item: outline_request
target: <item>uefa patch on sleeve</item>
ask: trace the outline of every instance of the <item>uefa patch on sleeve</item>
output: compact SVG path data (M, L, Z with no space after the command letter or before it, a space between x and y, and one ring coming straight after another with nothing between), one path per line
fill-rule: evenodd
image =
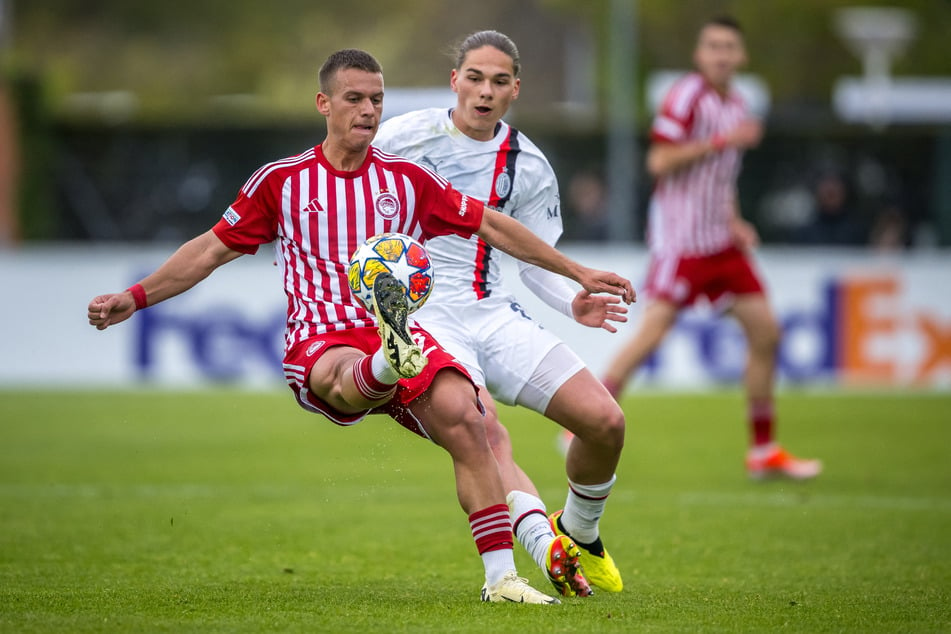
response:
M223 215L223 219L227 222L233 227L241 218L241 217L233 208L229 207Z

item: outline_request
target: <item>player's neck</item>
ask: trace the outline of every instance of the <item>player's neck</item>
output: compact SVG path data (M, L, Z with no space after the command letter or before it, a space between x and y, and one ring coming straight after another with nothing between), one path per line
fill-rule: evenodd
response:
M458 109L453 109L450 113L450 117L455 127L466 136L474 140L482 142L487 142L491 141L495 138L502 126L501 121L497 121L491 130L480 130L469 126L458 111Z
M710 77L703 75L705 83L722 98L726 98L729 93L731 88L732 78L718 81L713 81Z
M350 172L358 170L364 163L367 156L368 148L363 148L359 150L348 148L330 139L326 139L321 145L321 149L324 156L327 161L334 169L344 172Z

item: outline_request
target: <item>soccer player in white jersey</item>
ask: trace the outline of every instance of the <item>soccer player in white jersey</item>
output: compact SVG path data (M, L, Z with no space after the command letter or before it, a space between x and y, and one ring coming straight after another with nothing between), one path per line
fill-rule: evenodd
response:
M819 461L797 459L775 442L774 377L781 332L749 253L759 241L755 229L740 216L736 187L743 150L756 146L762 137L762 125L749 115L745 102L731 84L736 71L747 61L740 24L728 16L707 21L701 28L694 54L696 70L679 79L667 94L653 124L646 168L657 181L649 210L648 237L650 260L645 287L649 300L635 336L615 355L603 378L606 386L618 396L634 371L652 354L674 323L679 312L702 298L738 321L746 337L749 350L745 379L751 440L745 464L750 477L757 479L773 476L808 479L821 473Z
M126 291L94 297L88 307L88 322L101 330L127 319L137 310L187 291L222 265L273 241L288 303L284 366L287 381L301 406L341 425L354 425L370 413L387 413L408 429L438 444L452 456L459 503L468 515L472 534L486 571L481 600L495 602L558 603L557 599L536 590L515 573L512 528L497 462L488 442L476 388L462 366L407 317L405 294L395 278L380 276L375 286L375 310L365 310L349 292L346 269L351 254L367 237L384 232L401 232L423 240L442 234L480 235L487 243L574 279L589 291L621 294L627 302L634 298L630 283L617 275L585 268L556 251L516 221L453 189L447 181L422 166L371 147L381 117L384 91L382 70L376 60L363 50L347 49L332 54L320 69L316 108L328 121L325 141L301 154L262 166L242 187L237 198L213 228L181 246L162 266Z
M588 583L609 591L622 591L621 575L600 539L599 522L612 487L624 439L625 419L619 405L570 348L528 316L501 283L498 252L478 236L443 236L426 243L437 274L432 298L415 316L467 369L475 381L503 403L523 405L547 416L575 434L567 454L568 493L564 509L549 515L532 482L513 460L509 436L498 420L496 408L487 391L479 390L488 411L486 423L502 472L517 537L563 596L589 595ZM488 199L490 205L517 219L552 246L562 233L557 180L546 157L529 139L501 119L520 90L518 50L508 37L493 30L471 33L458 48L449 83L458 96L456 107L420 110L387 120L375 141L382 148L427 165L469 196ZM616 298L573 291L562 278L523 262L519 273L526 285L550 306L580 323L616 332L610 321L625 321L626 310ZM552 553L562 551L566 534L582 549L569 548L570 564L579 557L584 576L551 569Z

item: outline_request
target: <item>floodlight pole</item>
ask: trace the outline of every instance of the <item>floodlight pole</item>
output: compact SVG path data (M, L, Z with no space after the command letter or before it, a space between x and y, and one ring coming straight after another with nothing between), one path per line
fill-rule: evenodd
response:
M0 59L8 45L12 46L12 12L12 0L0 0Z
M637 109L635 78L637 65L636 24L636 10L637 0L611 0L608 14L608 48L607 125L606 134L607 156L606 184L609 214L610 241L631 242L639 233L637 214L637 142L635 126Z

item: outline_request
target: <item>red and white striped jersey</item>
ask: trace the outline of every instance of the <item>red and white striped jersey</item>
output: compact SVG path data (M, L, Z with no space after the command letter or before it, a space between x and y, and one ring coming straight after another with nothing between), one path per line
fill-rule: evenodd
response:
M374 143L384 150L407 157L437 172L461 192L481 200L518 220L548 244L554 245L563 231L556 175L545 156L533 142L504 122L500 122L494 138L484 142L470 138L455 127L448 108L433 108L415 111L389 119L382 124ZM425 244L434 264L436 282L430 301L459 304L503 293L499 253L476 236L465 238L453 235L436 238Z
M712 154L676 172L660 177L656 182L649 209L648 244L652 252L668 255L705 255L723 250L731 245L730 221L734 214L736 183L741 164L742 152L734 148L728 148L723 151ZM724 134L748 117L748 108L739 93L732 89L725 98L716 92L699 73L693 72L679 79L668 92L652 125L651 138L652 143L679 143L709 139L718 134Z
M351 255L366 238L385 232L400 232L424 241L434 236L455 233L469 237L480 226L485 204L458 192L444 178L404 158L391 155L371 146L364 164L353 172L344 172L333 169L318 146L298 155L264 165L244 184L238 196L212 230L230 248L243 253L255 253L260 245L273 241L288 301L287 346L321 333L374 325L374 317L353 298L347 283L347 266Z

